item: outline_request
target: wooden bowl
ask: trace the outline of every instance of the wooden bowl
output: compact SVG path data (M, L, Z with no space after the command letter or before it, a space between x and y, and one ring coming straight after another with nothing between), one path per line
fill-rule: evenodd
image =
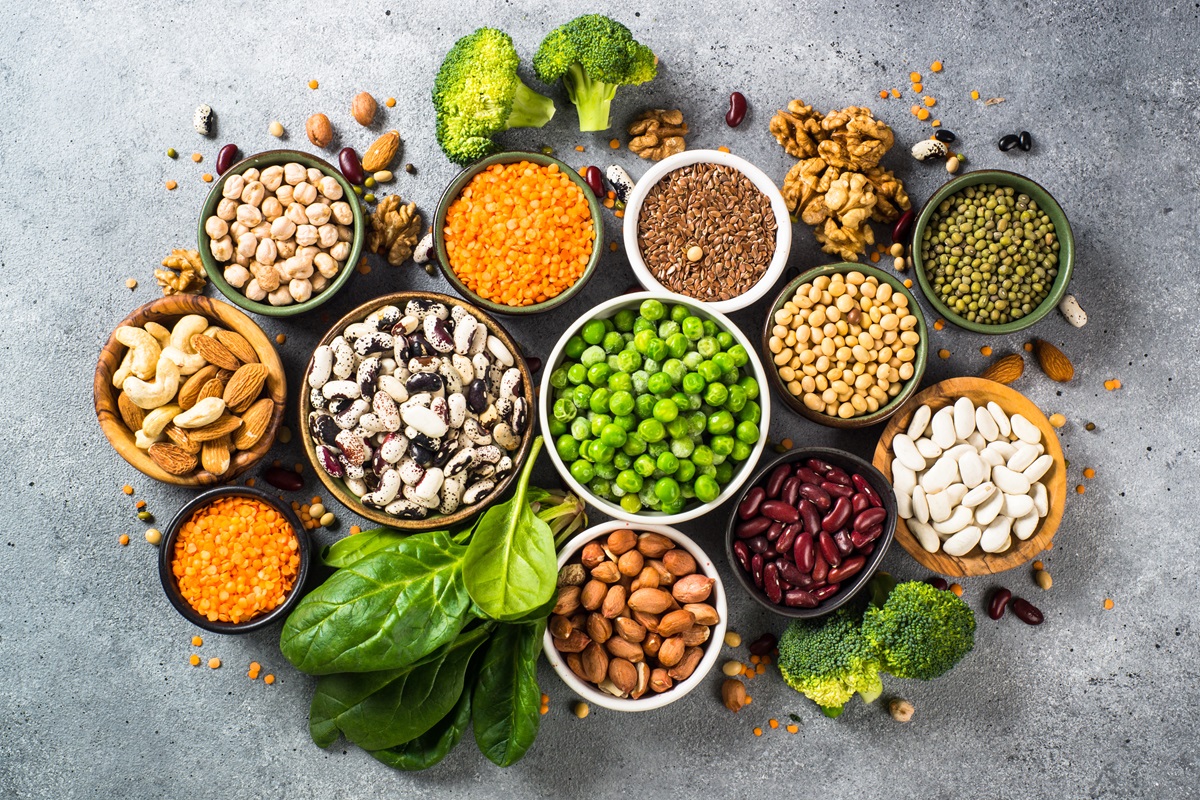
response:
M243 336L255 350L261 363L267 367L266 392L273 402L273 410L265 433L253 450L236 452L227 471L219 476L201 469L184 476L172 475L157 465L146 452L136 447L133 434L124 423L117 407L117 390L112 384L112 377L122 361L127 348L111 335L101 352L94 378L94 404L99 423L110 444L130 464L144 474L161 482L182 486L203 487L229 481L244 472L260 460L272 445L282 420L286 396L286 380L282 365L274 346L260 328L244 313L225 303L197 295L184 294L165 297L141 306L119 325L140 326L152 321L169 327L183 315L198 314Z
M1062 450L1055 431L1039 408L1028 398L1005 385L977 377L961 377L943 381L926 389L914 397L890 420L878 442L873 460L876 467L891 481L893 453L889 447L894 436L906 430L917 408L926 404L935 412L965 395L978 407L994 400L1008 415L1019 413L1039 428L1048 454L1053 457L1053 465L1043 478L1049 493L1049 511L1031 537L1023 542L1015 538L1011 547L1006 552L991 554L982 552L978 545L966 556L956 558L941 551L930 553L923 548L901 518L897 520L895 538L912 557L930 570L949 576L975 576L999 573L1022 565L1035 557L1049 546L1063 515L1066 493L1066 470Z
M304 450L315 472L328 490L345 506L361 516L392 528L413 531L448 529L473 517L501 498L521 470L535 438L533 379L519 345L493 318L467 301L436 293L417 291L407 291L380 296L352 310L331 327L318 343L317 347L330 344L350 324L361 321L372 312L385 305L395 305L402 309L411 300L429 300L443 303L450 307L463 306L487 326L489 332L501 340L508 349L521 373L524 396L530 410L530 417L521 444L511 457L515 466L496 486L488 496L473 505L460 507L454 514L432 516L418 520L406 520L391 515L382 510L366 506L346 488L343 480L329 476L317 459L314 440L308 421L312 408L306 382L301 393L297 428L301 433ZM312 367L311 356L304 372L305 381Z

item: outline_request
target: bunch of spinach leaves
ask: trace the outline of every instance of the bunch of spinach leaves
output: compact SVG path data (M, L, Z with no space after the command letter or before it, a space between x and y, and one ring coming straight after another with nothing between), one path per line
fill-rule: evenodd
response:
M469 723L483 754L501 767L518 762L536 738L540 717L536 667L547 617L557 598L556 547L587 523L582 501L572 494L529 487L530 475L543 441L536 438L511 499L486 511L474 525L458 532L436 531L409 535L386 528L355 534L327 548L321 559L337 571L299 603L284 625L280 645L283 655L300 670L320 677L310 710L310 734L317 745L328 748L342 735L394 769L419 770L435 765L457 745Z

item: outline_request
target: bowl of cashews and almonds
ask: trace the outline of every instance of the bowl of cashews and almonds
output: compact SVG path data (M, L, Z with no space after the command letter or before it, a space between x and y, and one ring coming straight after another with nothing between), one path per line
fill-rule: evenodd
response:
M232 479L259 461L270 447L281 422L286 393L285 379L280 359L267 337L247 316L228 304L195 295L177 295L159 299L139 308L116 328L102 350L94 381L95 408L100 425L113 448L136 469L157 480L178 485L205 486Z
M343 286L361 255L366 226L362 208L349 183L333 166L319 158L298 151L278 150L256 154L231 167L212 189L202 209L198 232L199 250L210 280L229 300L245 310L269 316L290 316L308 311L325 302Z

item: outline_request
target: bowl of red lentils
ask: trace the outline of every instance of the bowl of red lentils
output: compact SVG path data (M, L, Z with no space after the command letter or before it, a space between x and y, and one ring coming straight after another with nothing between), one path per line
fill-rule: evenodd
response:
M281 500L253 487L227 486L205 492L183 506L171 522L159 550L159 576L168 600L183 617L200 628L217 633L234 634L260 629L286 616L300 599L310 563L310 545L307 532L294 512Z
M436 256L442 272L458 293L487 312L510 315L534 314L554 309L573 298L593 275L600 260L603 231L601 205L581 175L562 161L541 153L507 152L491 155L463 171L449 184L440 201L432 223Z

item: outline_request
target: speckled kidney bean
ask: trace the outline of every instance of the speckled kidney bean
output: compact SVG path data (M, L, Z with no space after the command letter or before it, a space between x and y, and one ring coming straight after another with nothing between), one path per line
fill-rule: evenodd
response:
M799 490L800 496L809 501L821 511L828 511L832 505L833 501L830 495L819 485L815 483L802 483Z
M820 604L822 598L818 597L815 592L797 588L795 589L789 589L784 595L784 604L789 607L814 608Z
M998 620L1004 616L1007 607L1012 597L1011 592L1007 588L1000 587L993 592L988 605L988 614L991 619Z
M738 507L738 516L743 520L749 520L758 515L759 508L766 497L766 491L761 487L756 486L749 491Z
M851 475L853 486L861 493L865 494L873 507L882 507L883 503L879 495L876 491L864 477L858 474Z
M763 572L763 585L764 591L769 599L774 603L778 604L782 601L783 589L779 577L778 567L773 562L765 565Z
M1011 600L1010 605L1013 613L1022 621L1029 625L1039 625L1044 621L1044 617L1041 611L1035 606L1022 598L1016 597Z

